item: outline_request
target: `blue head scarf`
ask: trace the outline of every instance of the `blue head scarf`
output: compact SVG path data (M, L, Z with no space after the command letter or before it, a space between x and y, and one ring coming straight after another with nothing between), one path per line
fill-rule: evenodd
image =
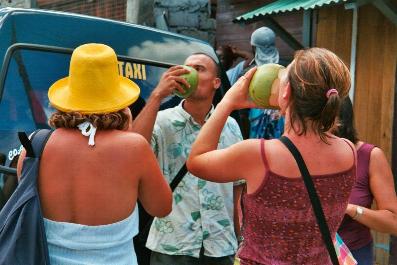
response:
M255 52L255 61L258 66L269 63L279 63L279 53L275 45L275 33L269 28L265 27L261 27L254 31L251 36L251 45L256 47Z

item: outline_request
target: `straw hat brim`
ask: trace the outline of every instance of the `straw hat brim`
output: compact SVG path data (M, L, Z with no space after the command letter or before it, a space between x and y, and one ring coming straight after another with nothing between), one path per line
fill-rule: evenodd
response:
M85 114L100 114L116 112L127 107L133 103L138 99L140 92L139 86L131 80L123 76L119 76L119 86L113 89L111 96L105 98L101 97L95 97L95 95L83 97L77 97L76 94L70 93L68 77L61 79L56 82L49 88L48 95L50 102L54 108L64 112L79 112Z

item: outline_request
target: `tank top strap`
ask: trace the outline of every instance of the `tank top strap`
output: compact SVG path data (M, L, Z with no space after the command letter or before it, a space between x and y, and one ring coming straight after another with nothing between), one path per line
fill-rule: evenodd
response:
M265 139L263 138L261 138L260 141L261 157L264 165L266 169L266 171L269 170L269 167L265 152Z
M346 139L344 138L340 138L351 148L354 158L354 165L357 165L357 157L356 157L357 155L355 153L355 147L350 143L352 142L350 142Z
M366 143L364 142L360 148L358 149L361 151L369 155L376 146L372 144Z
M363 163L369 165L370 156L372 151L376 146L368 143L363 143L357 151L358 157L359 155L360 163Z

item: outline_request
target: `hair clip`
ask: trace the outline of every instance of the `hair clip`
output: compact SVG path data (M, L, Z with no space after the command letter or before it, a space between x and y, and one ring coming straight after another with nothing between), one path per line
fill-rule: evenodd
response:
M333 94L337 94L338 95L339 94L337 90L335 89L329 89L326 93L326 97L328 98Z

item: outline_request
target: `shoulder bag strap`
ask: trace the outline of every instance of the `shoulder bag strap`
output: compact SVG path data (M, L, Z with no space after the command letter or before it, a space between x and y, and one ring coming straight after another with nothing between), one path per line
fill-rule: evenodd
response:
M186 174L187 172L186 161L179 171L170 184L170 185L172 192L174 191L181 181Z
M49 138L53 131L53 130L44 129L40 129L33 132L33 133L30 138L29 140L29 138L25 132L18 132L18 136L20 140L26 151L26 157L35 158L36 158L40 159L45 146ZM29 182L29 183L36 182L37 178L37 174L29 174L27 179L25 180Z
M18 132L18 137L23 147L25 148L26 152L26 157L35 157L35 153L34 153L32 144L27 135L25 132ZM34 135L37 131L36 131L32 134Z
M42 153L47 142L50 136L53 132L53 130L45 129L40 129L33 136L32 134L31 141L33 150L37 158L41 158Z
M170 184L170 185L172 192L174 191L181 181L186 174L187 172L186 161L180 170L179 170L177 174L174 178ZM153 221L153 217L151 216L150 218L143 227L140 233L140 240L144 241L146 245L146 243L147 237Z
M339 265L339 263L333 242L330 233L319 198L316 191L311 177L304 161L300 153L294 144L286 136L281 136L280 141L287 147L294 157L297 163L303 178L307 191L309 195L310 199L322 236L324 243L325 243L333 264L335 265Z
M18 136L21 143L25 149L26 151L26 156L29 157L36 157L40 158L45 145L53 131L54 130L44 129L40 129L35 131L34 131L31 136L29 140L29 138L25 132L18 132Z

